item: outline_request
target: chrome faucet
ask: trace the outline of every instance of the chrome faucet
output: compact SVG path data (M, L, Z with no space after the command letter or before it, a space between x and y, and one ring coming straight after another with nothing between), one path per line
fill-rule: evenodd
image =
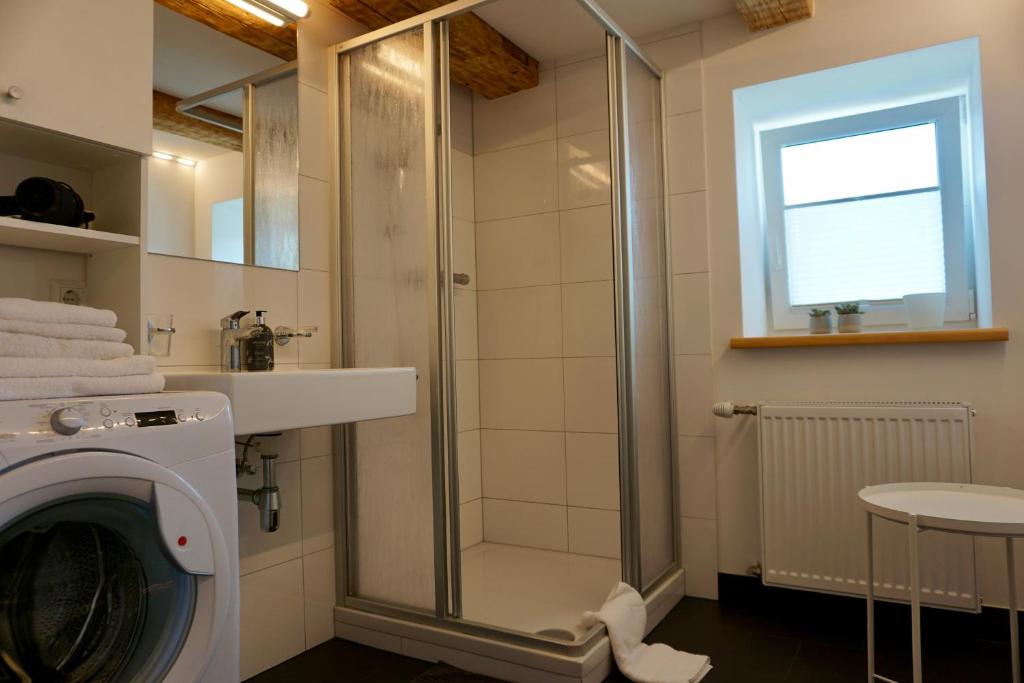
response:
M241 319L250 311L238 311L221 319L220 349L221 353L221 371L226 372L240 372L242 365L241 343L250 334L249 330L241 330Z

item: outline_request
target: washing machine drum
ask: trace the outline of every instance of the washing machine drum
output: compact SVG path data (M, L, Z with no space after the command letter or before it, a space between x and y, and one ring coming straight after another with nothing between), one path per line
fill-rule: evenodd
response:
M172 664L187 636L196 598L196 578L182 571L155 539L160 536L153 508L128 497L91 497L61 501L48 507L37 508L0 531L0 681L160 681Z

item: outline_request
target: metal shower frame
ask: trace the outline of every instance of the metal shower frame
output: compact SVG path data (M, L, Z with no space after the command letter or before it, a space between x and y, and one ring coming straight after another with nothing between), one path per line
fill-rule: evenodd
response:
M646 595L659 588L681 569L674 351L672 256L667 177L667 126L665 82L662 71L594 0L574 0L606 31L614 272L622 578ZM333 358L337 367L350 367L352 343L352 270L344 259L351 257L351 183L341 169L351 167L349 130L340 115L350 107L348 64L341 55L412 30L422 29L424 57L425 154L428 169L426 195L428 248L437 253L428 276L438 284L430 322L430 395L434 541L435 610L426 610L357 597L353 583L356 538L349 492L353 479L349 454L354 452L353 431L347 426L334 427L335 452L341 454L341 467L336 467L335 506L337 518L337 591L339 606L393 618L438 626L517 645L540 648L570 656L582 655L604 631L597 625L578 641L570 642L463 620L461 602L461 558L458 504L458 471L454 309L452 284L453 240L448 19L499 0L459 0L335 45L330 49L329 97L333 135L332 196L340 198L333 208L333 258L341 267L333 270L333 306L341 312L335 328ZM672 511L673 562L657 578L641 586L639 487L636 435L637 398L633 383L636 355L633 339L635 316L632 265L628 257L630 196L625 68L629 54L637 58L660 83L661 180L665 267Z

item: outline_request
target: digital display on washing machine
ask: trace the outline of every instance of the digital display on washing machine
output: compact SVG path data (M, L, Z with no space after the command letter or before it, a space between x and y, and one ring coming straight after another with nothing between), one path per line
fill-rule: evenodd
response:
M135 413L135 419L138 427L173 425L178 423L176 413L172 410L165 410L149 412Z

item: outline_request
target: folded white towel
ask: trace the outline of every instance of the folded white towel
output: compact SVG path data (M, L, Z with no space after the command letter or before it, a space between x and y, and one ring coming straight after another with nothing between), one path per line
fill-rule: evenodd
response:
M113 311L53 302L36 301L19 298L0 298L0 317L10 319L46 323L66 323L115 327L117 319L116 315Z
M114 377L138 375L146 375L154 372L156 368L156 359L151 356L133 356L109 360L98 360L74 358L32 358L0 357L0 378L55 377Z
M619 669L626 678L637 683L695 683L701 680L711 668L708 657L675 650L664 644L646 645L642 641L646 627L646 607L640 594L629 585L620 582L610 593L599 612L585 612L582 624L588 630L600 621L606 626L614 658Z
M56 377L0 379L0 400L37 399L151 393L158 393L164 389L164 376L155 373L147 375L136 375L121 377Z
M126 332L120 328L92 325L65 323L46 323L0 318L0 331L28 334L55 338L123 342L126 336Z
M104 341L55 339L41 336L0 331L0 356L28 358L88 358L98 360L106 360L129 357L135 352L129 344Z

